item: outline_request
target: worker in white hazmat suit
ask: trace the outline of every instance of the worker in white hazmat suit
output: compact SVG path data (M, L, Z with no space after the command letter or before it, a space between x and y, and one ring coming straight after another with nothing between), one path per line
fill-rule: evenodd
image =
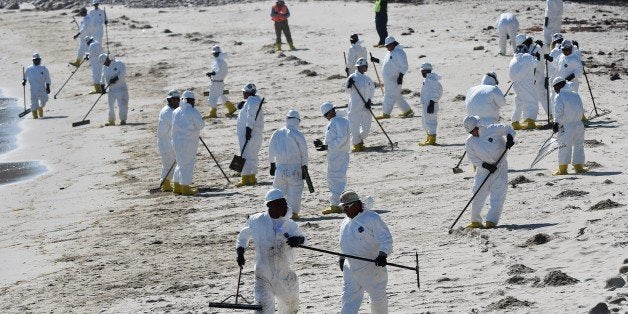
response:
M31 111L34 119L43 118L44 112L43 108L44 108L49 98L51 80L49 70L45 66L41 64L41 57L39 53L33 53L32 60L33 64L26 68L22 82L22 86L25 86L27 82L29 83L31 100Z
M242 89L244 101L239 104L240 111L238 115L237 124L236 126L240 152L242 152L242 157L246 160L241 173L241 181L236 183L236 187L249 186L257 184L256 177L259 159L258 155L260 150L263 138L264 120L264 114L262 106L262 98L256 94L257 90L255 84L251 83L247 83Z
M356 70L348 78L345 84L345 90L350 96L348 107L349 107L348 118L351 135L352 152L360 152L365 150L364 141L369 135L372 119L371 107L375 89L374 82L365 74L368 68L368 64L365 58L359 58L355 64Z
M437 74L432 72L433 68L430 63L423 63L421 66L421 73L424 79L421 89L419 99L422 109L422 121L423 127L427 135L425 141L418 144L421 146L432 145L436 145L436 138L438 121L439 101L443 92L441 83L439 81L441 77Z
M509 69L509 74L510 78L513 82L513 88L515 92L515 105L511 120L512 126L515 130L519 130L523 128L528 129L532 129L536 128L535 120L538 114L538 109L537 96L534 83L535 83L534 72L536 66L538 62L532 55L524 52L526 48L522 45L518 45L517 50L510 62ZM518 122L523 114L524 124L523 126Z
M476 170L472 192L476 193L484 180L488 177L487 181L472 201L471 222L467 228L493 228L498 224L507 192L508 184L508 167L506 149L510 149L514 144L515 131L509 126L497 124L482 126L479 122L479 118L475 116L467 116L463 123L466 131L470 134L465 142L465 146L468 158L476 168ZM481 212L486 199L490 195L490 208L486 216L486 222L483 226ZM501 160L497 163L503 153Z
M322 212L323 214L342 213L342 209L339 205L340 201L340 195L345 189L347 178L347 172L349 164L350 136L350 129L348 120L337 116L334 106L331 102L326 102L321 105L321 113L329 122L327 126L324 140L316 139L314 144L318 151L327 151L327 178L330 194L329 200L330 206L325 208Z
M115 125L115 105L118 105L119 111L120 125L125 125L127 120L129 96L128 89L125 78L126 74L126 66L122 61L118 60L111 54L101 54L98 59L103 65L100 83L102 93L108 93L108 103L109 107L108 118L108 123L104 124L107 126L111 126Z
M359 39L357 34L352 34L350 37L350 41L351 45L348 51L347 56L345 71L348 76L356 71L357 67L356 64L358 59L362 58L367 60L367 49L363 46L363 41Z
M557 64L557 76L563 77L566 81L570 82L569 87L573 92L578 92L579 88L579 79L583 74L584 69L579 55L574 53L574 46L572 40L564 40L561 45L562 55L559 56Z
M557 138L560 145L558 153L559 168L552 175L566 175L568 164L571 163L576 173L582 173L588 171L584 166L585 161L584 144L584 134L585 130L584 125L581 119L585 112L581 98L577 93L572 91L565 87L566 83L565 79L561 77L556 77L552 83L554 89L557 94L555 101L555 121L553 129L554 133L559 133Z
M298 219L301 206L301 202L304 183L303 181L305 172L307 171L308 159L307 143L303 134L299 130L301 116L297 110L290 110L286 115L286 127L276 130L272 135L269 142L269 147L270 175L274 176L273 187L277 188L285 193L289 208L292 212L292 219Z
M68 63L73 66L78 67L81 62L85 56L88 47L87 42L83 39L88 36L93 36L94 32L94 25L92 21L92 16L88 15L86 10L87 9L83 8L79 11L79 15L83 17L79 27L79 31L73 36L73 40L79 38L79 46L77 50L77 56L74 61ZM92 56L97 57L98 56Z
M506 45L508 38L514 52L516 48L515 38L519 30L519 23L515 15L509 12L505 12L500 15L496 23L496 28L498 32L499 38L499 55L506 55Z
M210 107L210 114L205 118L217 118L217 109L218 103L224 104L228 111L225 116L230 116L237 110L233 103L229 101L227 97L224 93L224 81L228 73L228 65L225 60L226 54L222 52L220 46L214 45L212 48L212 53L215 58L215 60L212 66L212 70L206 74L211 80L208 102Z
M255 244L255 260L254 271L255 275L254 296L255 302L262 306L262 311L257 313L271 314L275 313L275 298L278 304L278 313L297 313L299 306L299 289L298 278L290 266L294 260L293 248L306 243L305 234L294 221L288 218L290 212L283 192L278 189L271 189L265 196L267 211L255 214L249 217L237 237L236 243L237 263L242 268L245 264L244 252L251 238Z
M93 0L92 3L95 8L86 15L90 17L90 20L93 25L93 32L92 36L93 36L95 40L102 43L103 42L104 28L108 22L105 11L99 8L101 0Z
M405 118L414 116L414 113L401 93L403 78L408 69L408 63L406 54L400 44L392 36L388 36L385 40L385 46L388 51L384 58L382 69L382 73L384 84L384 98L382 104L382 115L376 117L376 119L388 119L396 103L401 111L400 117ZM380 63L379 58L371 57L372 62Z
M355 192L347 191L341 195L341 204L346 215L340 228L340 247L343 254L352 255L376 260L371 262L341 257L339 261L340 268L343 273L343 289L340 314L351 314L358 313L365 292L369 293L371 313L376 314L383 314L388 313L388 302L386 293L387 279L387 258L393 251L393 239L388 227L378 214L366 207Z
M179 107L180 99L180 93L176 90L169 91L166 99L167 103L161 110L159 114L157 130L157 144L161 158L162 165L160 178L164 181L160 189L164 192L173 192L172 182L174 171L173 165L174 165L176 158L172 142L172 127L174 110Z
M544 41L547 43L551 42L553 33L560 33L561 29L562 18L563 8L563 0L546 0L546 4L544 25L543 29Z
M497 85L498 85L497 75L493 72L490 72L483 76L482 80L480 85L474 86L469 89L466 94L465 103L467 111L467 115L472 116L478 116L480 119L480 125L496 124L500 117L499 112L501 108L505 105L505 99L504 95Z
M96 41L92 36L85 36L84 40L85 40L88 46L87 53L85 57L89 61L92 73L92 79L94 90L90 94L102 93L100 82L102 71L102 64L98 58L102 53L102 48L100 42Z
M202 119L202 117L195 107L195 99L194 95L191 91L187 90L182 93L180 107L174 110L172 118L172 145L174 150L176 161L176 166L173 178L173 193L189 196L199 192L196 188L191 187L193 179L193 174L199 142L200 131L204 128L205 124Z
M526 48L526 52L534 57L538 61L535 68L534 73L534 88L536 93L537 105L541 107L547 116L551 116L551 112L548 103L548 87L545 83L545 63L542 58L544 43L539 40L534 41L534 38L531 36L527 36L527 39L523 42Z

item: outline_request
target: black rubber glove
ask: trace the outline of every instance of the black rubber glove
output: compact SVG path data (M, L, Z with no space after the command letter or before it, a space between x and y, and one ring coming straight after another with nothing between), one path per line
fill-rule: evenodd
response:
M250 140L252 136L252 129L250 127L246 127L245 130L245 138L246 140Z
M108 25L108 20L105 20L104 23L106 25Z
M320 151L325 151L329 148L328 147L327 145L323 145L319 147L315 150Z
M47 94L50 94L50 85L48 84L46 84L46 89L45 89Z
M115 84L119 79L119 77L117 76L114 77L109 80L109 85Z
M349 76L349 68L346 67L345 70L347 76Z
M573 45L577 47L578 49L579 47L579 45L577 41L573 41L573 43L572 41Z
M547 27L548 25L549 19L550 18L546 17L545 18L544 26Z
M353 87L355 82L354 81L353 77L349 77L347 81L347 85L346 83L347 88L349 88L349 89Z
M497 167L496 165L484 162L483 161L482 166L483 168L487 169L490 173L494 173L497 169Z
M397 80L397 84L401 85L403 82L403 78L404 74L403 73L399 73Z
M535 43L541 47L543 47L544 43L540 40L536 40Z
M27 81L25 80L27 79L23 79L21 84L23 85L21 86L25 86Z
M242 109L243 105L244 107L245 101L240 101L237 106L237 109L240 109L238 110Z
M532 55L536 58L536 59L540 61L540 57L541 59L540 54L541 53L537 52Z
M339 256L339 261L338 259L340 270L342 271L344 270L344 266L345 258L341 256L340 258Z
M552 57L548 54L544 54L544 59L550 62L553 62L554 58Z
M544 88L547 89L549 88L549 78L547 77L545 77L544 84Z
M575 74L573 73L564 78L568 81L570 81L574 79L575 78Z
M275 176L276 169L276 165L275 163L271 163L270 166L270 174L271 176Z
M106 88L104 84L102 84L100 85L101 89L101 94L106 94Z
M303 236L294 236L287 238L287 244L291 247L296 247L304 243L305 239Z
M427 108L427 113L429 114L433 114L434 112L434 108L435 102L432 100L430 100L428 105Z
M371 56L370 59L370 61L376 63L380 63L380 60L377 58Z
M554 123L552 127L553 132L556 133L559 131L559 123Z
M319 139L315 139L313 142L315 147L319 148L319 147L323 146L323 142Z
M506 148L509 149L513 146L515 145L514 140L511 134L507 134Z
M79 37L80 35L80 33L78 33L72 37L74 38L72 39L75 39Z
M383 267L387 265L387 254L383 252L380 251L379 254L375 260L375 265L378 266Z
M365 104L365 106L367 109L371 109L372 105L372 102L369 98Z
M237 250L237 262L240 267L243 267L245 264L244 251L246 250L242 247L238 247Z
M308 173L308 167L305 165L304 164L301 168L302 172L302 179L306 179L306 173Z
M211 71L213 72L208 72L207 71L206 76L210 77L215 75L215 71Z
M84 59L87 60L89 60L89 54L86 54Z

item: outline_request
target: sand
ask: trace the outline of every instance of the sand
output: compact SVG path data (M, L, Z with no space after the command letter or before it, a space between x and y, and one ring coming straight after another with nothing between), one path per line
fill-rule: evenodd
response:
M261 150L258 186L236 189L229 185L201 146L194 179L203 191L198 197L180 197L164 193L152 195L147 192L158 185L160 163L155 142L156 117L170 88L194 88L197 95L207 89L211 44L218 41L229 54L230 74L226 82L232 100L239 101L239 88L251 79L267 101L265 141L283 122L284 113L293 108L301 110L302 129L308 141L323 137L326 122L317 109L326 99L342 106L348 99L342 88L342 56L351 33L360 33L374 56L383 57L384 50L369 47L376 41L371 3L298 2L289 4L292 15L290 24L298 51L286 51L283 58L271 51L274 33L268 15L270 3L235 4L208 8L136 9L108 5L110 49L127 63L131 102L127 126L101 127L106 119L106 103L101 100L90 115L91 124L72 129L71 123L80 120L98 96L87 94L90 82L89 71L82 68L46 110L46 120L23 119L18 148L0 158L15 161L40 160L49 171L31 180L0 187L0 312L93 312L116 313L159 312L225 312L206 308L207 301L218 302L236 291L235 236L248 215L263 210L262 197L270 186L266 149ZM625 205L603 210L586 210L603 199L626 205L625 153L627 128L623 120L627 112L625 7L565 3L565 13L571 15L563 29L580 42L585 58L591 65L589 77L598 106L613 113L592 120L584 138L604 143L586 148L587 159L601 165L587 175L550 176L557 163L556 152L527 169L549 131L520 131L509 157L511 179L521 175L534 181L510 189L499 229L446 232L470 196L473 172L467 160L461 164L462 174L451 173L462 153L465 136L462 126L465 102L453 99L478 83L484 73L495 70L505 91L509 57L498 56L494 21L503 10L517 10L522 29L539 38L543 10L541 1L468 1L415 5L389 4L389 31L405 46L411 67L403 86L414 93L420 89L419 64L430 61L443 79L444 94L442 98L437 148L416 146L424 137L420 118L383 120L385 129L400 148L391 151L376 124L366 142L369 152L351 155L348 186L362 195L372 195L395 240L391 262L414 266L414 251L419 251L422 289L418 291L412 271L390 268L388 290L391 313L489 311L493 309L523 312L583 312L627 290L605 290L605 279L615 276L627 254L628 222ZM53 94L68 76L77 45L70 38L75 32L69 11L1 11L0 84L8 97L21 98L21 66L29 64L31 53L39 50L53 77ZM339 308L342 280L335 257L299 249L294 267L299 276L302 313L336 312ZM326 202L325 155L310 148L310 169L317 192L304 194L301 224L312 246L336 250L340 215L320 216ZM201 134L225 170L236 150L235 119L223 118L210 121ZM557 270L579 281L559 287L507 283L510 267L519 263L533 270L540 279ZM252 300L252 249L248 250L240 293ZM539 232L553 239L544 245L518 247ZM589 192L582 197L554 198L565 189ZM512 91L501 114L507 120L514 105ZM593 109L584 83L580 91L588 111ZM456 227L467 225L470 214L466 213ZM407 95L416 112L418 97ZM199 108L205 115L209 111L204 98ZM625 302L609 306L628 310ZM610 74L619 73L622 79L611 81ZM375 102L381 102L381 92L377 90ZM401 37L411 27L415 32ZM361 311L370 311L366 301Z

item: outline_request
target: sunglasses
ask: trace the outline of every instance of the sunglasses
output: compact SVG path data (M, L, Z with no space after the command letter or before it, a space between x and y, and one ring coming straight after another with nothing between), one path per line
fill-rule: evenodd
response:
M349 208L358 201L354 201L354 202L347 203L342 205L342 208L345 210Z

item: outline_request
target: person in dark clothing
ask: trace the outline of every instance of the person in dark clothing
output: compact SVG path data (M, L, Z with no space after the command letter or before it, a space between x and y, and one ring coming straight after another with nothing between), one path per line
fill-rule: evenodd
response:
M385 39L388 35L387 28L388 15L387 14L387 0L375 0L375 4L374 8L375 14L375 24L376 28L379 38L378 44L373 45L373 47L383 47Z

